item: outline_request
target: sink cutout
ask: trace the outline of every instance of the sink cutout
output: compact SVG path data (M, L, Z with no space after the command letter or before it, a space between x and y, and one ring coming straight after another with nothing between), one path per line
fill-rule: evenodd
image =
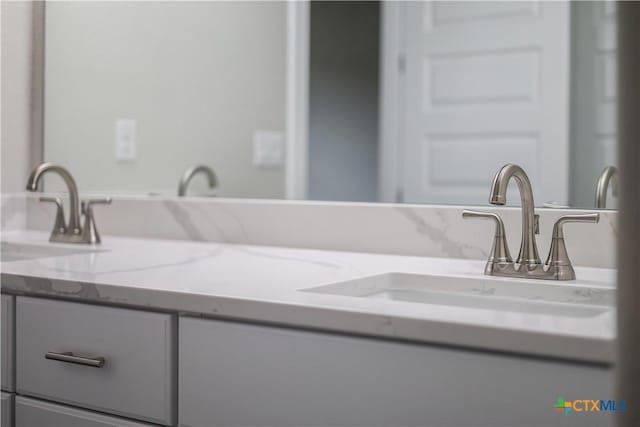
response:
M541 283L529 280L514 280L506 278L486 278L442 276L400 273L387 273L300 290L306 292L380 300L486 310L582 318L593 317L612 310L615 306L615 289L603 287L579 285L559 282Z
M51 257L65 256L70 255L102 252L102 250L89 247L63 247L45 244L45 245L8 242L2 242L0 246L0 260L3 262L8 262L35 259Z

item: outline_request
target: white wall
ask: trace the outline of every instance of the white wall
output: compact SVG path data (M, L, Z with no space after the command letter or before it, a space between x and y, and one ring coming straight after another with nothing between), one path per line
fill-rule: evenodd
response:
M284 193L284 169L263 169L252 166L252 133L258 129L283 131L285 125L286 3L278 2L48 2L46 7L45 159L66 164L76 176L80 190L132 191L164 190L175 191L182 171L194 163L209 164L220 178L220 194L237 197L282 197ZM114 127L117 118L137 119L138 157L134 163L117 162L115 158ZM195 188L204 183L203 177L194 180Z
M30 167L30 145L31 131L30 116L31 110L32 18L32 2L3 2L1 4L1 48L2 64L1 71L2 79L1 111L1 192L12 192L24 190Z

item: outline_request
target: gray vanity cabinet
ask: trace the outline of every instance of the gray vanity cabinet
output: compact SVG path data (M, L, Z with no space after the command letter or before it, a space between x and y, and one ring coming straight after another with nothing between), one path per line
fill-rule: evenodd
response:
M24 397L18 396L15 403L15 426L18 427L133 427L152 427L152 424L145 424L124 419L75 408L65 406Z
M499 426L538 425L607 425L613 422L608 414L566 417L553 408L556 398L613 398L612 372L606 368L433 346L418 345L230 322L181 317L179 331L179 409L181 426L338 426L401 425L405 426L448 425Z
M176 315L18 296L16 300L16 389L19 394L53 401L121 416L160 424L173 425L177 422L177 383L176 336L177 320Z
M0 427L14 427L14 394L11 393L1 392L0 421Z
M3 382L1 427L63 426L68 427L136 427L162 425L191 427L242 426L360 426L383 425L424 426L516 426L520 425L571 426L604 426L614 424L610 413L573 414L565 417L553 408L558 398L613 399L613 375L608 367L432 345L423 345L289 328L179 316L171 314L3 294L2 332L3 356L15 354L15 394L10 392L13 382ZM11 362L2 368L10 371L5 379L13 379Z
M5 391L14 391L14 302L15 298L11 295L1 294L1 315L0 319L1 339L1 388Z
M0 318L1 342L0 350L1 374L0 372L1 384L1 390L0 427L13 427L14 399L15 384L14 355L15 330L14 325L14 317L15 311L14 307L15 299L12 295L2 294L1 297Z

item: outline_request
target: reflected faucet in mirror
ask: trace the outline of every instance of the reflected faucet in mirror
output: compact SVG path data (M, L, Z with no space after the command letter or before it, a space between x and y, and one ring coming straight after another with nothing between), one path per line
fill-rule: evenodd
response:
M506 205L506 199L507 187L512 177L516 180L521 198L522 222L522 232L520 252L515 262L510 258L503 222L499 215L492 213L466 210L462 213L463 218L478 218L493 219L496 225L493 245L485 269L485 275L539 279L568 280L575 280L575 273L566 249L563 231L563 225L568 222L585 222L598 223L600 214L594 213L561 216L554 224L550 249L546 261L543 265L539 257L535 236L538 232L538 217L535 213L534 208L533 192L528 176L520 166L512 164L507 164L501 168L495 176L491 188L489 203L496 205Z
M38 201L55 203L57 209L55 223L50 238L50 242L65 243L73 243L96 244L100 243L100 237L96 227L93 206L97 204L111 204L111 198L90 199L79 204L79 196L76 183L70 172L64 167L58 164L45 162L34 168L28 179L26 190L33 192L37 191L38 185L44 174L51 172L55 173L62 177L68 189L70 204L69 220L66 224L62 199L58 197L41 197ZM81 217L85 219L81 225Z
M618 197L618 189L619 185L618 180L618 171L616 167L612 166L606 166L602 172L597 182L595 198L595 208L604 209L607 207L607 194L609 186L611 184L612 194L614 197Z
M212 189L217 186L217 180L216 176L214 172L209 166L203 165L198 165L189 168L184 172L180 180L179 185L178 192L178 196L183 197L187 195L188 186L192 179L196 174L201 173L205 174L208 178L209 188Z

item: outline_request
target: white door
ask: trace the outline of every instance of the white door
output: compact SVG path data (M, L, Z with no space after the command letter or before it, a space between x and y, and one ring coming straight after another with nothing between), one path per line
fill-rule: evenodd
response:
M521 164L531 179L537 204L549 201L565 204L568 200L568 149L569 6L566 2L499 1L495 2L435 2L404 2L400 4L398 28L403 59L400 74L401 83L399 138L402 142L397 179L405 202L486 204L491 181L498 168L507 163ZM520 202L511 195L509 204Z

